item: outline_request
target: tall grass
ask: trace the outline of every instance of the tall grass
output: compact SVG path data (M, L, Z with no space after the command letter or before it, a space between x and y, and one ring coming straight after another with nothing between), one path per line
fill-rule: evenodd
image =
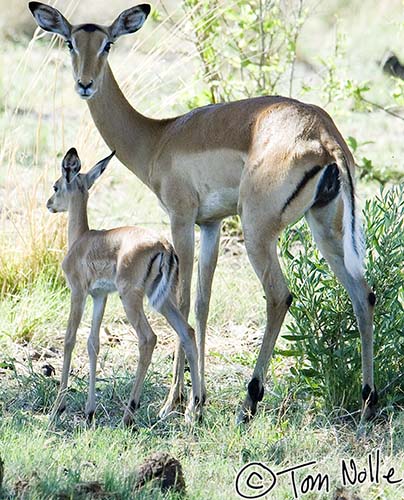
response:
M45 181L46 177L43 173L35 172L39 179L34 184L21 182L10 190L10 185L6 186L7 192L1 214L0 223L1 232L0 243L0 284L1 296L20 293L24 290L37 282L39 278L45 278L52 287L60 285L61 281L60 265L66 240L65 218L49 218L42 207L45 203L40 201L44 192L42 185Z
M74 93L69 57L61 40L37 29L30 41L26 40L26 46L9 44L11 50L4 53L4 93L2 101L0 145L0 296L18 293L34 284L41 275L47 276L50 284L57 286L61 285L60 264L66 245L66 218L51 216L46 212L45 203L53 181L58 177L60 159L67 147L74 145L78 148L88 169L106 151L103 142L92 122L86 106ZM157 24L150 21L149 27L130 39L129 47L122 41L125 53L118 48L117 53L111 55L111 61L123 90L129 98L145 112L152 107L160 117L174 101L167 104L162 88L185 88L189 82L181 81L180 66L197 59L197 53L191 53L173 65L165 64L159 74L153 68L160 65L186 25L189 16L179 8L169 16ZM76 0L72 0L59 6L67 16L79 21L88 20ZM129 58L135 57L135 51L140 62L136 65L128 65ZM113 14L106 12L104 22L108 20L108 15L117 16L119 5ZM160 43L155 43L157 35Z

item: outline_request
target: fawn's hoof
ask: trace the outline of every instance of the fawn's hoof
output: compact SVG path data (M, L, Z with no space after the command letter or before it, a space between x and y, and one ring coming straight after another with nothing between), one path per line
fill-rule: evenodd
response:
M64 413L66 409L66 405L64 404L54 409L53 409L49 417L49 423L53 423Z

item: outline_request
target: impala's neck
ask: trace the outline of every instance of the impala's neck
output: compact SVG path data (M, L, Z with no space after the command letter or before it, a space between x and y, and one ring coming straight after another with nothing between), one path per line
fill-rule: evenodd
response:
M87 212L88 193L78 193L72 195L69 200L68 215L68 245L69 250L77 240L79 238L85 233L89 231Z
M87 103L96 126L110 149L115 150L118 159L145 183L149 185L149 177L150 161L155 150L155 146L161 136L164 126L162 122L148 118L137 112L129 103L123 94L117 83L109 65L107 65L102 83L98 91Z

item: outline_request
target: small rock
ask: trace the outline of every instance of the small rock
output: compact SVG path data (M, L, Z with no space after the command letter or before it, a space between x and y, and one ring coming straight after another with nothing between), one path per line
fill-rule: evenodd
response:
M43 352L43 357L45 358L49 358L58 356L60 353L60 352L57 348L50 346L52 347L50 347L44 351Z
M106 495L102 485L97 481L91 481L87 482L82 482L75 485L74 490L77 495L83 495L90 496L98 498L101 498Z
M362 500L357 495L350 492L344 488L340 487L339 489L338 487L335 493L334 500Z
M180 493L185 493L185 482L180 462L173 457L166 453L159 452L153 455L144 462L139 468L136 475L137 479L134 488L139 489L144 486L147 482L153 481L163 491L170 489Z
M107 341L109 345L114 346L112 345L117 345L121 344L121 339L118 335L112 334L108 328L109 327L104 327L104 331L107 337Z
M397 78L404 79L404 67L399 60L396 55L392 52L388 52L384 57L381 65L384 72Z
M56 371L54 367L50 364L44 364L42 367L42 373L47 377L51 377L51 376L56 374Z
M14 371L15 369L14 361L0 361L0 368L4 370L10 370Z
M34 361L38 361L41 357L41 353L38 351L34 350L29 353L29 357Z

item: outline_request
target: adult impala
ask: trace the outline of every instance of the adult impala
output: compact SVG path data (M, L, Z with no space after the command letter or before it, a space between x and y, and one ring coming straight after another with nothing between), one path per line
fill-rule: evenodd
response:
M191 281L194 256L194 225L199 224L201 237L195 312L200 375L203 402L206 394L204 380L205 335L212 280L217 261L221 220L232 214L240 213L249 258L266 294L267 323L258 358L239 417L243 421L255 414L258 402L262 400L267 367L281 326L292 299L281 271L277 255L277 239L281 230L305 214L320 250L350 295L358 323L362 344L363 397L364 417L374 413L377 399L373 376L373 309L375 297L363 278L363 247L360 221L355 201L354 160L345 142L328 114L320 108L288 98L269 96L197 108L186 114L172 119L156 120L143 116L130 105L119 88L107 60L111 46L120 36L135 32L141 28L150 12L150 5L143 4L123 11L111 25L85 24L71 25L58 10L38 2L30 2L29 7L40 27L63 37L71 53L76 90L87 102L94 122L108 146L116 152L117 157L156 194L170 219L174 246L179 258L180 308L185 317L189 315ZM173 384L161 414L165 415L174 409L181 396L183 383L184 355L178 342L175 358Z

